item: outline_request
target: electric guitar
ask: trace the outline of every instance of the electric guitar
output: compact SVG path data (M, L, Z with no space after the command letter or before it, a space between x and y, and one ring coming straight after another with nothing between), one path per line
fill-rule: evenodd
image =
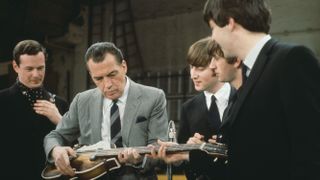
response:
M76 176L72 177L67 177L61 174L54 164L47 164L41 175L43 179L61 179L65 178L74 179L95 179L102 176L108 172L117 169L121 167L121 166L116 157L121 152L126 148L114 148L116 149L98 150L100 149L92 150L76 150L77 156L78 157L70 159L71 166L75 171ZM213 144L209 143L204 143L202 144L180 144L167 147L166 152L168 154L172 154L181 152L185 152L193 150L201 150L206 152L214 157L227 159L227 147L225 144L217 143ZM151 154L151 147L139 146L141 147L131 147L137 150L140 155ZM159 147L155 147L155 151L158 151Z

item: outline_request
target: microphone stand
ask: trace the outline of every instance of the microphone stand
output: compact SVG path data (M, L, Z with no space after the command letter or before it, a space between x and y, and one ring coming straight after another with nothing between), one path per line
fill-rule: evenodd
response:
M176 134L175 125L173 120L170 120L168 126L168 138L170 142L176 142ZM168 180L172 180L172 164L167 164L167 174Z

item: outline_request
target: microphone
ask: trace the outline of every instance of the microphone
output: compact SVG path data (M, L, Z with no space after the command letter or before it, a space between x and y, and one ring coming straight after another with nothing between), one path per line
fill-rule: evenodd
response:
M168 126L167 135L168 133L168 140L171 142L176 142L176 133L175 124L173 120L170 120ZM172 166L173 165L169 164L167 166L167 174L168 180L172 180Z
M167 130L168 134L168 140L171 142L176 142L176 133L175 124L173 120L170 120L168 126L168 132Z

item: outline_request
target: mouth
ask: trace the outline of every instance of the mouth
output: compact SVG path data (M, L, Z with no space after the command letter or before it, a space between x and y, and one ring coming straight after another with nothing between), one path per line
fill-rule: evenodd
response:
M116 90L111 90L113 91L109 91L105 92L106 96L110 97L115 95L117 92Z
M30 82L33 84L37 84L41 83L41 80L31 80Z

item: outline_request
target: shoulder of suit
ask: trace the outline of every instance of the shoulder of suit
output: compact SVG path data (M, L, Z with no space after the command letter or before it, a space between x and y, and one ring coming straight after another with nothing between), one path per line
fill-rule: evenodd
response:
M86 101L92 99L92 97L103 97L102 93L101 92L98 88L92 88L94 89L90 89L82 92L77 93L73 99L77 99L82 101Z
M159 93L159 92L163 92L163 90L159 88L150 86L137 83L131 80L131 87L135 88L139 88L144 91Z
M200 93L199 93L189 99L185 102L184 101L183 106L189 106L194 104L194 103L198 104L196 103L203 101L201 100L205 100L204 93L202 92Z
M282 54L286 54L290 52L292 50L297 48L300 49L308 49L308 48L302 45L291 43L280 42L276 40L272 40L271 42L270 40L270 46L272 46L272 48L271 48L273 53L277 53L278 52Z
M12 86L4 89L0 90L0 97L4 97L3 98L7 97L14 96L16 95L18 91L17 86L13 85Z
M0 92L0 96L5 96L9 94L10 94L10 88L4 88L6 89L1 89Z

